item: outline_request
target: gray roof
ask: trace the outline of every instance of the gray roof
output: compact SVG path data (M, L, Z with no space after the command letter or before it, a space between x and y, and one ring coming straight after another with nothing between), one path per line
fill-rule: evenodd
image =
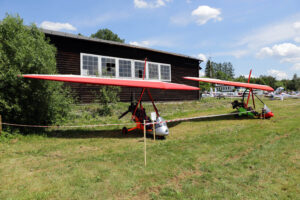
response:
M160 53L166 54L173 55L186 58L197 60L202 62L202 60L198 58L181 54L168 52L154 49L142 47L134 45L123 43L113 41L105 40L94 38L83 36L62 32L45 29L40 28L40 30L46 34L60 36L82 40L90 41L95 42L105 43L115 45L122 46L139 49L143 50L147 50Z

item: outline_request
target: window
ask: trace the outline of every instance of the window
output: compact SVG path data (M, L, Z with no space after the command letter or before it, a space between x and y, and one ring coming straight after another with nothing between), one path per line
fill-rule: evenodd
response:
M137 79L142 79L144 75L144 70L145 62L141 60L125 59L127 58L110 57L106 56L81 53L80 56L81 60L80 64L81 75L86 76L97 76L111 78L116 78ZM145 74L145 79L152 80L171 81L171 65L167 64L152 62L147 62Z
M148 65L148 69L149 79L154 79L158 80L159 78L158 68L158 64L154 64L150 63Z
M115 77L116 75L116 68L115 59L113 58L102 57L101 60L102 66L101 70L102 68L102 75L105 76Z
M170 65L161 65L161 80L169 80L170 82L171 78L171 74Z
M83 55L82 58L82 75L88 76L92 75L93 76L99 75L98 70L98 57L96 56Z
M137 62L136 60L135 65L135 78L143 78L144 68L144 62Z
M127 60L123 60L119 59L119 77L130 77L128 78L132 77L131 72L131 61Z

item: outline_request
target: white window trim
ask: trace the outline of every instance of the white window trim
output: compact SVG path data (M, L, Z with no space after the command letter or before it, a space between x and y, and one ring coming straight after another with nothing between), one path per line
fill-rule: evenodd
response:
M113 77L112 78L119 78L119 76L118 71L119 73L118 66L118 59L116 57L106 56L102 56L96 55L94 56L98 56L98 60L100 60L100 63L101 65L100 65L97 67L101 69L101 72L100 77L109 78L111 78L111 77L112 76L108 76L102 75L102 63L102 58L107 58L116 60L115 61L115 76Z
M135 62L138 62L143 63L143 68L145 65L145 60L144 62L140 60L133 60L133 65L134 63L133 68L134 69L133 72L134 70L133 79L138 80L143 80L143 78L135 77ZM147 71L148 67L148 64L146 64L146 66L145 79L148 80L148 74L147 76L148 72L147 74L148 69Z
M80 75L84 76L83 75L83 56L91 56L98 57L98 69L99 77L103 77L107 78L110 76L103 76L102 73L102 58L108 58L115 59L115 68L116 66L115 73L116 73L115 77L111 77L113 78L126 79L138 80L142 80L142 78L136 78L135 75L135 62L142 62L144 63L146 61L124 58L116 57L100 55L84 53L80 53ZM166 63L150 62L147 61L145 75L145 80L161 81L170 82L171 82L172 78L172 76L171 65ZM123 60L130 61L131 63L131 77L119 77L119 60ZM158 79L149 79L149 66L148 68L149 63L158 65ZM170 72L170 79L161 79L161 65L169 66Z
M160 64L159 70L161 67L161 65L168 66L170 71L170 79L163 79L161 78L161 74L159 71L160 78L159 76L160 79L158 80L171 82L172 78L171 76L172 74L171 69L171 65L169 64Z
M147 62L146 71L148 75L147 78L149 80L160 80L160 63L151 62ZM158 79L149 79L150 72L149 68L149 64L154 64L158 66Z

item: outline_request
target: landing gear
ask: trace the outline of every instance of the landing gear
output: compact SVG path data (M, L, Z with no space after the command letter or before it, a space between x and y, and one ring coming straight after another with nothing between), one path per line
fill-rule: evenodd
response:
M123 127L122 131L122 135L127 135L128 133L128 129L125 127Z
M260 118L269 118L274 116L274 115L271 111L265 104L257 95L253 93L252 89L251 88L248 95L247 104L244 101L244 99L246 92L249 89L246 89L243 94L242 99L240 102L236 100L233 103L232 101L232 105L233 109L237 109L238 112L236 116L235 114L235 117L248 116ZM258 113L255 109L254 96L256 96L259 101L264 105L264 108L262 109L262 113ZM248 106L249 99L251 92L252 94L253 108L250 106Z

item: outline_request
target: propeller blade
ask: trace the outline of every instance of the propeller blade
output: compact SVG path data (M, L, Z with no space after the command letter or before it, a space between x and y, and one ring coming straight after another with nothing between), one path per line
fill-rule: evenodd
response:
M118 119L120 119L125 116L128 112L131 112L128 110L122 114Z

